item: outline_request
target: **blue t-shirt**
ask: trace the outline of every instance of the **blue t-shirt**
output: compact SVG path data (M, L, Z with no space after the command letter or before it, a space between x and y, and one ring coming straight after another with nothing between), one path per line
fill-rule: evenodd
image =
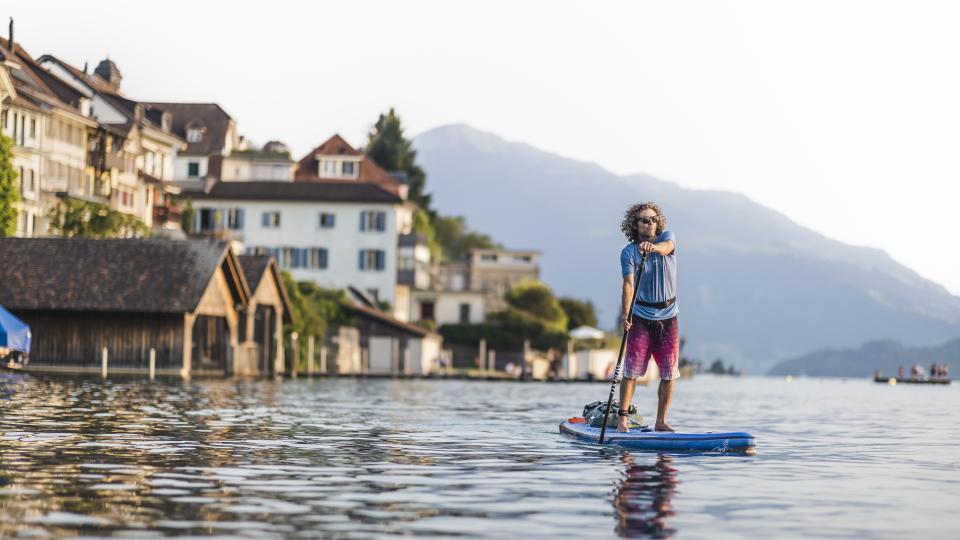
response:
M652 303L659 303L676 297L676 247L671 254L664 256L654 253L649 253L641 276L637 294L637 300ZM670 307L660 309L634 304L634 315L649 320L663 320L671 318L678 314L678 305L675 301ZM622 276L633 274L638 267L642 259L642 255L636 244L631 243L622 249L620 257ZM676 246L675 234L671 231L664 231L655 238L654 243L673 241Z

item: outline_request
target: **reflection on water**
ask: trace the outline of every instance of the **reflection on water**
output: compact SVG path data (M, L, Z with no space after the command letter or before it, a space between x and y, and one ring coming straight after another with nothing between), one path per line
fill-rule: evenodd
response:
M696 379L679 384L672 415L689 430L744 429L758 435L758 456L660 456L576 443L557 434L557 424L606 392L604 384L524 384L500 382L364 380L201 381L0 376L0 537L43 536L131 537L215 535L254 538L376 537L397 535L501 537L625 537L714 536L719 529L732 536L941 536L957 527L960 459L956 450L959 394L948 388L935 395L910 389L818 383L785 385L776 381ZM942 428L915 428L907 435L889 420L895 416L912 426L923 426L923 418L934 418ZM643 413L656 404L654 392L641 389L636 401Z
M646 537L663 538L672 536L676 531L668 526L667 518L674 515L672 503L678 482L677 469L673 466L674 458L667 455L659 455L652 464L646 462L649 456L636 457L629 453L625 453L622 458L626 468L623 478L616 491L613 502L617 518L616 532L622 537Z

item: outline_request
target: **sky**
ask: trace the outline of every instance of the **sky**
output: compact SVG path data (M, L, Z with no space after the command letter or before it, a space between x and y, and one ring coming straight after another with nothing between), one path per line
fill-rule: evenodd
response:
M617 174L646 173L690 188L734 191L781 212L798 223L842 242L883 249L898 261L960 296L960 252L955 237L960 183L960 79L956 53L960 50L960 3L857 1L656 2L480 1L221 2L171 1L136 9L128 2L46 2L38 0L0 7L0 16L15 17L15 37L35 58L47 52L79 66L110 57L122 71L124 93L141 100L219 102L237 121L241 132L255 142L282 139L298 157L336 132L360 146L379 113L395 106L411 135L445 124L461 123L572 158L595 162Z

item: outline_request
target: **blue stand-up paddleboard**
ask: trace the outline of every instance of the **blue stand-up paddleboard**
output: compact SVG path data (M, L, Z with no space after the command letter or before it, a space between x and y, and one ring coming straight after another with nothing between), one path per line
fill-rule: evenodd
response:
M752 452L755 447L755 438L751 434L743 432L674 433L670 432L644 431L640 429L632 429L626 433L617 432L614 428L607 428L603 445L613 445L633 449L687 452ZM591 426L584 422L572 422L566 419L559 427L561 433L586 442L598 444L601 428Z

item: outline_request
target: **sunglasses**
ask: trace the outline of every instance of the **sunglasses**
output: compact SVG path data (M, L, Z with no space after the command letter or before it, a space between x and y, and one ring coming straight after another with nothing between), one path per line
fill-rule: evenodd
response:
M639 218L638 219L638 223L646 224L657 223L658 221L658 217L641 217Z

